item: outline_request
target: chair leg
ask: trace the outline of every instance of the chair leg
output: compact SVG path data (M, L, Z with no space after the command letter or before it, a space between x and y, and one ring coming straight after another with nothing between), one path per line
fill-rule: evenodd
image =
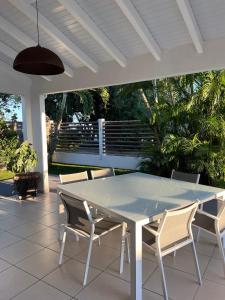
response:
M123 273L124 261L125 244L126 236L126 223L123 222L122 225L122 229L121 244L120 262L120 271L119 271L121 275Z
M196 242L198 243L200 238L200 233L201 229L199 227L197 230Z
M224 277L225 275L225 256L223 246L222 240L220 236L218 234L217 236L217 240L220 253L223 263Z
M202 279L200 270L197 256L195 245L194 240L192 243L192 249L195 263L196 271L198 279L199 285L202 285Z
M167 287L166 282L164 268L162 258L162 256L157 253L157 256L159 267L161 273L162 289L163 287L164 300L169 300L168 295Z
M66 239L67 234L66 229L64 229L63 236L61 244L60 254L59 261L59 265L63 264L62 263L63 256L64 250Z
M126 243L127 253L127 260L130 265L130 248L129 239L127 235L126 239Z
M90 260L91 256L93 241L92 236L89 241L89 245L87 258L84 277L83 284L83 286L85 286L87 282L87 280L89 269Z
M196 241L198 243L200 239L200 233L201 229L199 228L197 228L197 232ZM199 209L203 211L204 206L202 205L204 204L200 204L199 207Z

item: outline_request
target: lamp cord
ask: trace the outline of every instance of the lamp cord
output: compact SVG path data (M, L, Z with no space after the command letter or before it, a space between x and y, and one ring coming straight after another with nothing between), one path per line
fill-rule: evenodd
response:
M37 0L36 1L36 6L37 20L37 27L38 41L38 47L39 45L39 21L38 8Z

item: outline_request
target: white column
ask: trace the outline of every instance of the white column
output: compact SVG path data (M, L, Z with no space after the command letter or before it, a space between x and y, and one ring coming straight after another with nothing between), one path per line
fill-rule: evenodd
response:
M22 113L23 131L23 136L24 140L28 140L32 145L33 143L32 125L31 118L31 105L30 96L21 96L22 100Z
M35 170L41 173L42 175L40 187L41 191L45 192L49 192L48 175L48 166L47 143L46 133L45 106L45 96L38 94L34 94L22 97L23 123L23 129L24 139L29 140L32 144L37 153L38 158L38 162Z
M98 125L99 141L99 156L101 160L103 158L104 150L104 125L105 119L98 119Z

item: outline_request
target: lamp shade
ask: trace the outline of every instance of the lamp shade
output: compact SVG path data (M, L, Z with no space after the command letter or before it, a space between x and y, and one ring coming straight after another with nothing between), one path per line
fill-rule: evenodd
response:
M24 73L36 75L55 75L60 74L64 72L64 68L63 64L61 60L55 53L48 49L40 46L41 45L37 45L37 46L27 48L21 51L16 57L13 64L13 68L18 71Z

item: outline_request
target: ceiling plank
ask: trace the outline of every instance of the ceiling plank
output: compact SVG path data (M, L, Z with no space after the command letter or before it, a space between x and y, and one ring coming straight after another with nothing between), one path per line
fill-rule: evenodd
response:
M98 71L98 67L96 63L87 55L59 30L52 24L49 20L39 13L39 25L43 30L67 49L72 55L78 59L86 66L91 70L96 73ZM36 23L36 11L31 5L27 4L22 0L7 0L24 14L34 22Z
M197 23L190 4L189 1L190 0L176 0L178 6L190 35L194 45L198 53L203 53L203 40L200 32L199 27Z
M157 61L160 61L161 59L162 52L159 46L152 35L148 28L140 16L133 4L132 4L130 0L115 0L115 1L129 21L135 30L141 38L145 44L148 49L152 54Z
M31 47L35 45L37 43L29 37L20 30L15 26L9 22L4 18L1 15L0 18L0 28L4 31L22 44L26 47ZM72 77L74 76L74 72L73 71L68 65L64 64L65 70L65 74L70 77ZM43 76L46 80L50 81L53 80L49 77L45 76ZM59 54L58 54L59 56L61 55Z
M123 67L126 67L127 62L125 57L120 51L112 42L102 31L94 22L89 16L79 5L75 0L58 0L64 7L90 34L108 53L109 54Z

